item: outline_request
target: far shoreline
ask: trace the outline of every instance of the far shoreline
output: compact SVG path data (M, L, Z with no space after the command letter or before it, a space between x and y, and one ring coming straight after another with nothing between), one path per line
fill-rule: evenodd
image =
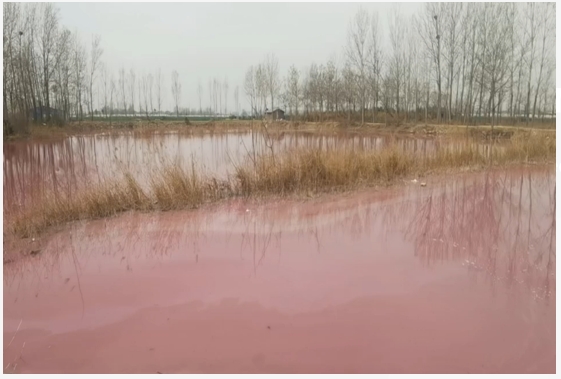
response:
M297 121L284 121L274 122L262 120L229 120L193 121L187 124L183 121L174 121L150 120L138 118L125 121L71 121L62 126L39 124L32 124L28 133L5 136L3 140L5 144L17 141L45 141L62 139L73 136L83 136L101 134L117 135L133 133L146 133L173 132L196 135L207 133L247 132L266 127L269 132L314 132L318 133L337 132L348 132L364 134L378 133L424 135L430 136L441 135L467 134L484 138L492 137L489 131L493 130L493 135L497 138L517 132L535 132L556 134L555 123L551 124L513 125L493 125L483 124L479 125L419 123L407 123L396 125L388 125L384 123L378 123L366 122L362 125L356 122L338 121L323 121L319 122Z

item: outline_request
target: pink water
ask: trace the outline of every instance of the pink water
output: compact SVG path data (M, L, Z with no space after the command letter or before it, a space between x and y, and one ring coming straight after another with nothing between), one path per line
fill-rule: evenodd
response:
M117 218L76 224L42 241L40 253L4 265L4 360L5 372L36 373L268 373L555 373L555 178L553 170L528 168L428 181L426 188L413 184L381 191L325 197L306 201L252 202L236 201L197 211L123 215ZM19 245L23 253L30 247Z

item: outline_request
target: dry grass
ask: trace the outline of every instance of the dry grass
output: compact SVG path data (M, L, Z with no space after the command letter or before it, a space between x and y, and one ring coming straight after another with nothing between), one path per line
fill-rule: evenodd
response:
M422 176L432 172L467 169L478 169L494 165L505 165L511 163L546 162L555 160L555 139L543 134L536 133L530 138L524 135L515 136L510 141L489 145L486 152L482 145L472 140L453 146L441 148L423 157L401 150L395 145L391 145L379 151L326 150L304 148L289 151L279 156L268 154L259 156L255 161L237 169L235 174L241 195L248 196L255 194L288 194L298 192L323 192L327 190L350 189L365 185L386 184L405 177Z
M191 209L196 208L203 204L225 198L234 194L228 184L214 179L203 179L194 169L187 171L177 165L169 165L158 171L154 171L151 176L151 182L149 188L145 189L139 183L128 171L122 180L107 182L67 198L51 196L45 198L40 205L16 217L11 225L14 232L21 237L36 235L51 227L61 225L72 221L96 219L113 216L126 211L146 211L184 209Z
M125 172L122 179L102 184L68 198L52 196L44 199L42 204L13 219L10 226L14 233L21 237L36 235L51 227L78 220L96 219L115 215L130 210L147 211L197 208L204 204L238 196L254 196L307 194L354 189L360 187L391 184L400 179L425 175L435 172L480 169L494 165L518 164L532 162L547 163L555 160L556 148L554 135L534 132L516 134L508 140L483 146L473 139L457 139L426 155L417 155L394 144L377 151L341 149L322 150L313 148L300 148L278 154L268 153L249 157L247 162L235 168L234 175L227 180L221 180L205 175L193 165L187 170L178 163L167 163L162 170L151 172L149 185L144 189L130 173Z
M203 204L210 202L219 200L234 195L234 191L228 181L220 181L213 178L209 179L200 175L193 164L190 171L185 170L177 164L167 166L157 174L152 177L151 186L151 193L153 197L154 208L162 210L167 210L187 208L196 208Z
M123 181L109 182L99 185L69 198L52 195L45 198L40 205L14 219L13 228L17 235L24 237L36 234L50 227L60 225L68 222L86 219L94 219L112 216L121 212L129 210L146 210L151 209L151 200L132 176L127 174Z
M236 170L236 176L241 193L245 196L260 193L286 194L307 191L320 192L324 190L330 190L343 188L348 189L359 185L382 181L387 182L405 174L415 161L411 158L393 146L377 152L362 152L347 150L335 150L323 151L319 149L295 149L276 157L270 154L259 156L254 165L249 164Z

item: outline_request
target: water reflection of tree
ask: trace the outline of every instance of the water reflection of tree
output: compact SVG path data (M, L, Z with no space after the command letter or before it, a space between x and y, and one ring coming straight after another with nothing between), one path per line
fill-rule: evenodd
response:
M554 277L554 264L555 256L554 237L555 213L548 210L555 206L553 202L542 202L538 208L535 203L542 199L536 195L536 185L543 186L544 180L538 181L529 170L527 173L487 173L481 181L455 183L450 190L435 191L419 204L406 232L406 237L412 239L415 246L415 253L424 264L430 265L449 259L461 260L464 266L471 271L486 273L488 278L494 282L505 282L509 287L515 283L524 284L538 297L549 295ZM544 239L544 226L548 228L545 232L550 238ZM554 193L551 187L540 190ZM545 226L543 221L548 218L552 220ZM514 180L519 180L518 186L514 186ZM510 180L510 186L506 183L507 175Z
M94 146L95 140L88 137L75 137L59 141L15 143L4 147L4 195L5 213L15 211L22 207L34 205L43 195L47 193L53 196L66 196L86 183L86 177L94 168L90 166L90 162L95 162L95 156L90 154L95 150Z
M193 212L186 212L177 219L172 212L168 213L142 214L134 213L123 215L118 218L98 220L90 222L70 225L63 231L50 236L47 244L42 247L38 256L28 255L29 250L23 249L24 257L4 266L4 288L13 288L22 285L32 286L40 292L46 282L63 281L70 274L72 278L77 278L85 271L91 273L104 267L119 268L129 272L133 272L139 261L156 265L166 259L170 259L173 255L191 258L194 263L197 259L197 254L201 253L201 247L207 240L205 230L206 217L200 217Z
M254 274L267 262L280 261L286 237L301 239L311 247L310 252L321 254L328 240L334 236L350 236L349 241L371 238L373 244L381 244L392 233L405 233L405 239L413 243L415 255L426 265L433 265L446 260L456 260L476 276L482 274L493 283L502 282L510 286L524 284L540 298L554 290L555 275L555 183L546 175L524 172L489 173L477 176L466 176L447 181L443 186L434 185L424 188L412 186L358 195L342 195L303 202L285 201L263 205L258 202L251 204L241 200L195 212L190 211L148 215L136 214L122 216L116 219L85 223L74 231L79 267L87 267L90 260L98 262L96 255L104 254L114 259L123 259L122 265L134 269L136 260L152 260L154 264L175 254L191 256L194 262L205 257L205 249L209 246L206 231L210 228L221 231L221 244L234 235L239 247L240 259L253 261ZM56 265L55 259L65 260L69 247L62 233L55 241L57 253L51 259L51 267ZM229 248L223 253L236 252L238 248Z

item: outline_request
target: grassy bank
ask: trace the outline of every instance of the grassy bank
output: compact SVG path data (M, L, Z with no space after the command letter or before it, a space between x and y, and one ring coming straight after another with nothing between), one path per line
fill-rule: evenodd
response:
M554 162L556 152L555 137L541 133L519 133L506 141L492 145L485 150L473 139L462 139L461 143L438 149L422 157L392 144L378 151L339 149L325 150L305 148L295 149L278 154L269 153L247 157L247 161L237 166L227 180L221 180L197 171L196 167L184 168L177 164L169 164L162 169L150 173L150 184L144 187L129 173L125 173L121 179L103 184L75 194L71 198L50 196L45 198L40 205L14 217L7 226L19 237L34 236L52 227L75 221L101 218L132 210L145 211L160 211L197 208L205 204L236 197L266 196L277 195L284 196L349 190L362 187L393 184L402 179L428 175L432 173L485 169L491 165L500 166L532 162L537 163Z

